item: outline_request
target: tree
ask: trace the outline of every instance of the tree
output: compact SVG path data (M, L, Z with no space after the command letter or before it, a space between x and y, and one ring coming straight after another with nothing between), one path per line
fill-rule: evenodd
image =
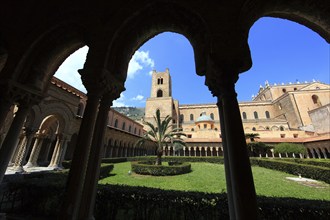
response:
M135 146L141 146L144 142L148 140L153 142L155 144L156 148L156 154L157 156L156 165L161 165L162 161L161 159L163 152L163 146L171 144L176 151L186 145L184 141L182 140L181 136L186 136L186 134L182 132L180 128L175 128L174 130L170 124L173 118L168 115L166 116L164 120L161 120L159 108L156 112L156 116L154 116L155 124L155 125L149 122L143 121L143 125L144 123L149 128L146 134L140 139L136 142Z
M281 143L277 145L276 145L274 149L274 152L277 153L286 153L303 154L307 154L307 149L302 144L286 143Z
M246 138L247 142L255 142L255 139L259 139L260 137L261 136L257 133L246 133L245 136L245 140Z

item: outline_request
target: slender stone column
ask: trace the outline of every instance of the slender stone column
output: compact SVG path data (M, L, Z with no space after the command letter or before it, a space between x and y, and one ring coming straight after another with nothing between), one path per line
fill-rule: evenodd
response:
M226 179L227 195L229 210L230 215L231 219L235 219L235 210L233 200L233 196L231 178L231 174L229 160L228 152L227 148L226 135L225 124L224 119L224 115L221 101L220 101L218 97L217 108L218 106L219 115L221 130L222 139L223 151L224 160L225 172Z
M225 171L231 175L226 175L226 179L231 186L232 192L229 192L228 197L230 197L232 201L229 200L230 209L234 208L235 215L233 215L233 210L230 210L231 218L234 219L257 219L257 209L256 196L250 162L247 150L246 141L242 124L241 116L235 90L235 83L238 78L238 74L230 69L225 69L225 73L221 73L215 77L211 75L206 75L206 84L208 85L214 96L217 96L218 100L218 106L221 120L220 120L222 132L222 138L225 138L224 145L224 158L228 158L227 162L224 163L230 169Z
M14 104L9 101L5 100L4 101L3 97L0 97L0 126L1 124L0 129L1 131L1 128L5 125L5 121L8 114L12 105Z
M30 107L29 105L20 105L18 110L6 136L5 140L4 140L0 149L0 183L1 183L5 174L9 161L10 160L16 145L23 125Z
M26 163L26 167L35 167L37 166L37 162L38 158L45 135L41 133L37 133L36 135L36 139L33 147L27 164Z
M62 134L58 134L57 136L57 140L52 156L52 158L48 167L51 167L55 169L60 169L62 168L61 161L62 163L61 159L66 150L67 144L67 138Z
M94 132L92 144L92 149L89 158L87 171L82 196L83 199L80 206L78 217L78 219L93 219L93 213L95 201L96 196L97 184L99 178L101 159L101 149L104 144L104 139L105 135L106 127L108 123L108 113L114 99L119 97L120 93L118 94L108 94L103 97L100 104L99 110L95 127ZM127 147L124 154L127 156Z
M60 212L59 219L68 220L74 220L78 218L78 212L81 203L88 161L97 114L100 98L105 91L109 91L111 83L116 80L106 69L92 69L87 69L79 70L83 83L88 91L87 96L88 98L86 107L81 124L73 157L63 204Z
M62 207L59 219L67 220L72 219L77 219L77 214L78 208L80 204L82 192L83 184L87 167L87 163L94 126L97 112L97 108L99 103L99 94L95 93L87 94L88 98L87 103L84 114L81 124L73 157L67 186L65 198Z
M325 149L322 149L322 152L324 156L324 159L328 159L327 154Z
M23 165L24 158L26 157L27 152L28 152L32 142L35 132L36 131L30 128L24 128L25 136L23 140L21 145L19 147L17 155L15 159L14 165L13 168L16 172L24 172Z

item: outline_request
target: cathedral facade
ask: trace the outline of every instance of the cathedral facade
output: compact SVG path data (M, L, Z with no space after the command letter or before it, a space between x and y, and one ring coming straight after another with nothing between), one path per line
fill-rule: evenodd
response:
M308 149L309 157L329 157L330 148L329 143L330 135L330 85L314 81L301 83L300 82L277 85L270 85L267 81L264 87L260 86L258 94L254 96L252 101L240 102L239 107L244 130L245 133L258 133L260 138L257 140L272 146L282 142L301 143L305 145ZM172 96L171 78L168 68L163 72L159 72L153 71L152 75L151 92L151 96L146 100L145 116L145 120L152 122L156 110L159 109L162 117L169 115L173 118L172 122L174 127L181 128L187 135L186 141L187 145L179 154L189 156L214 156L223 154L219 113L218 108L216 104L192 104L180 105L178 100L175 100ZM165 149L165 155L173 155L172 149Z

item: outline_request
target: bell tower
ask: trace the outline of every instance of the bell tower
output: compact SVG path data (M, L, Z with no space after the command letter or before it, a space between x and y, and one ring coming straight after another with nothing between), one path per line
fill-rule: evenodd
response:
M177 123L178 101L172 99L172 95L171 78L168 67L164 72L158 72L155 70L153 70L152 75L151 91L150 98L148 98L146 102L145 115L145 121L153 122L153 118L158 108L160 110L161 118L165 118L168 115L173 118L173 124Z
M171 97L172 96L171 87L171 77L169 73L169 69L167 67L165 71L166 72L156 72L156 70L153 70L152 75L152 80L151 93L150 97L153 98L167 97Z

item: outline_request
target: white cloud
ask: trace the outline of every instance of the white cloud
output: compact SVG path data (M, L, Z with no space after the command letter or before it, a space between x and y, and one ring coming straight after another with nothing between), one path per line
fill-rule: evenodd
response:
M116 107L123 107L127 106L125 103L125 97L123 93L121 93L119 98L118 99L113 101L113 105L111 106Z
M132 98L132 100L136 101L140 101L144 99L144 96L140 95L136 95L138 96Z
M133 56L129 63L127 75L128 77L128 79L130 79L134 78L137 73L145 68L154 68L155 64L153 59L149 57L149 51L136 51Z
M81 91L86 93L86 90L82 83L80 75L77 71L78 69L82 69L85 62L87 53L89 48L86 46L78 50L66 59L62 64L57 71L54 76L74 87Z

